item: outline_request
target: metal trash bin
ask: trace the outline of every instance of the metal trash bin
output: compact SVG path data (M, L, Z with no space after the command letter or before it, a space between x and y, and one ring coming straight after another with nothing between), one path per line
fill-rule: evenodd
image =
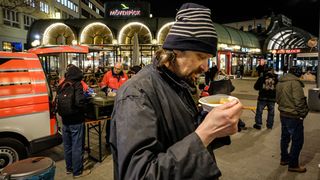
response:
M311 88L313 89L309 89L308 94L308 105L310 110L313 111L320 111L320 103L319 94L320 89L318 88Z
M2 172L1 171L0 177L2 176L3 179L18 180L54 180L56 166L54 161L51 158L47 157L33 157L27 159L21 160L14 163L5 167Z

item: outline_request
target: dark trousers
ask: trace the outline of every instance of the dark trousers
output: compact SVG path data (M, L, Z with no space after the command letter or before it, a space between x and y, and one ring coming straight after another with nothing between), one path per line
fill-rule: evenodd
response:
M73 171L73 176L79 175L82 173L83 169L83 165L84 147L84 141L85 127L84 123L79 123L81 124L67 125L63 125L62 130L62 134L64 149L64 155L66 163L66 169L69 171Z
M257 101L257 106L255 119L255 123L260 126L262 126L262 116L263 110L267 105L268 110L267 121L267 128L271 129L273 127L274 121L274 110L275 102L266 101L260 100Z
M303 120L297 119L296 118L280 117L281 121L281 161L289 161L289 167L293 168L298 167L299 167L299 155L304 143L304 131ZM291 140L291 143L290 152L288 152L288 148Z

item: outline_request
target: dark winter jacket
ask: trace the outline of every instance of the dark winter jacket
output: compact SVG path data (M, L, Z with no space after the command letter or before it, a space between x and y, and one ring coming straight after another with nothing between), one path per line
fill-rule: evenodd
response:
M214 158L213 151L206 149L197 134L194 132L197 126L196 122L197 113L197 109L193 101L188 84L176 76L165 68L158 68L154 65L147 65L138 74L129 80L118 91L112 116L111 137L111 144L114 163L114 179L119 180L164 179L162 180L201 179L215 179L221 175Z
M307 115L309 110L307 104L303 89L304 85L299 79L299 78L294 75L290 73L289 73L281 78L280 78L276 88L276 101L279 105L278 108L280 112L280 116L288 117L293 118L301 118L299 117L305 118Z
M64 81L58 87L57 92L59 93L60 90L63 86L65 82L71 82L74 88L75 92L74 97L75 97L74 102L74 106L76 110L73 115L63 116L62 118L62 122L67 125L72 124L76 124L83 123L84 121L84 114L85 98L83 88L81 81L83 77L83 73L82 72L79 68L75 66L71 66L66 73L66 77Z
M276 85L278 82L277 76L271 73L267 73L261 77L259 77L254 86L254 89L259 91L259 93L258 100L275 102L276 100Z
M232 84L231 80L229 79L221 79L223 80L211 81L210 83L208 91L210 95L221 94L225 94L230 95L233 90L234 92L235 87Z
M205 81L208 86L209 82L213 81L214 79L214 77L218 71L218 69L216 65L212 66L214 67L209 68L209 70L205 72Z

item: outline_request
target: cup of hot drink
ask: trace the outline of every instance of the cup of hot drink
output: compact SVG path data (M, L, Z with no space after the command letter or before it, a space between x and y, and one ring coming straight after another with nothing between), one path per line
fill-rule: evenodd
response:
M204 110L209 112L210 111L215 107L219 106L223 104L231 101L237 99L235 100L239 100L239 99L233 96L228 95L224 94L218 94L214 95L203 97L199 99L199 102L202 106Z

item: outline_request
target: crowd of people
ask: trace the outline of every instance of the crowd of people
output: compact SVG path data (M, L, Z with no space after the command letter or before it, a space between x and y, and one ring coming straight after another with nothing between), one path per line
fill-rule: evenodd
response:
M209 86L207 90L210 95L221 93L230 95L234 88L227 74L223 69L219 70L215 64L208 70L208 59L216 55L217 45L217 35L211 19L211 10L203 6L192 3L184 3L177 12L176 21L172 26L160 50L156 52L153 63L144 67L135 66L131 68L128 74L124 72L122 63L117 63L108 71L104 75L98 87L109 96L115 96L112 118L106 126L106 146L111 149L114 163L114 179L218 179L221 175L213 149L217 148L216 140L230 136L245 127L245 123L240 119L243 107L239 100L233 100L215 108L209 112L203 113L201 108L195 103L195 94L199 93L196 81L199 75L207 72L205 83ZM268 114L265 127L272 130L274 121L275 102L279 105L281 124L281 154L280 165L288 166L288 171L306 173L306 169L299 164L299 157L303 144L304 133L303 120L308 114L308 108L303 90L303 82L299 79L300 75L294 66L283 76L279 80L272 70L258 67L259 76L253 88L259 91L254 128L259 130L263 127L262 112L267 106ZM84 141L84 116L83 112L86 86L82 81L83 75L80 69L71 64L66 71L65 79L60 83L57 92L57 97L66 92L65 87L73 87L73 111L66 113L59 106L64 106L63 101L58 102L58 112L62 118L63 126L62 131L67 174L73 174L74 179L87 175L91 172L83 168ZM239 67L239 77L243 78L243 63Z
M80 178L91 173L91 169L85 169L83 164L84 160L85 142L85 124L84 126L85 119L86 97L90 96L93 92L90 92L92 86L97 84L96 80L93 83L91 79L86 83L81 69L73 64L69 64L66 69L65 76L60 79L55 100L55 105L56 111L61 117L63 126L62 127L62 131L64 154L66 165L66 174L73 174L73 178ZM128 80L128 76L123 70L123 65L120 63L116 63L110 70L105 73L99 85L99 89L104 92L105 92L106 96L115 96L120 86ZM109 147L110 125L110 121L107 121L106 128L106 146ZM133 66L129 72L131 77L138 72L142 68L139 66Z

